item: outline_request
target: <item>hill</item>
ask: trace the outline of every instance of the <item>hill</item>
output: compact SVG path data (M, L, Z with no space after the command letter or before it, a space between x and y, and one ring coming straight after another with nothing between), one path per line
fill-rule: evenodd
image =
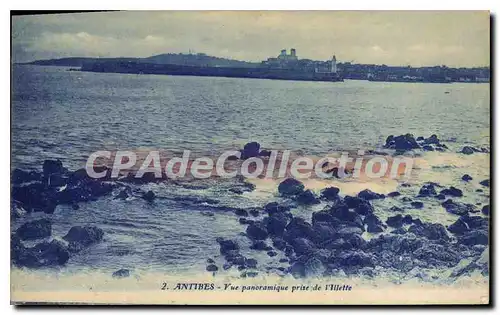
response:
M121 62L133 62L159 64L171 64L176 65L199 66L222 67L255 67L260 64L230 59L211 56L202 53L196 54L173 54L169 53L165 54L156 55L145 58L122 57L116 58L101 58L79 57L62 58L58 59L37 60L26 64L49 66L81 67L85 64L99 63L112 61Z

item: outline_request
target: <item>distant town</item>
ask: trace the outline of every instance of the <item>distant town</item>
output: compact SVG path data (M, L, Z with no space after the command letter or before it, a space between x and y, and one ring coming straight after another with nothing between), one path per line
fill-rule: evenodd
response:
M289 55L284 48L276 58L269 58L260 64L261 67L282 68L299 70L303 71L328 72L328 71L338 73L342 78L347 79L378 81L415 82L435 82L439 83L454 82L490 82L490 71L489 67L468 68L450 68L446 66L415 67L407 66L393 66L369 64L357 64L349 62L342 63L338 63L335 54L329 61L317 61L309 59L298 59L296 49L292 48Z
M283 49L276 57L271 57L259 63L242 61L211 56L201 53L162 54L144 58L96 58L76 57L33 61L28 64L41 65L79 67L83 71L152 74L191 75L237 77L262 78L288 80L327 81L343 81L343 79L397 82L414 82L447 83L457 82L472 83L490 83L490 67L458 68L447 67L443 65L422 67L377 65L373 64L358 64L350 62L338 62L335 54L329 60L323 61L299 58L296 49L291 48L289 54L287 49Z

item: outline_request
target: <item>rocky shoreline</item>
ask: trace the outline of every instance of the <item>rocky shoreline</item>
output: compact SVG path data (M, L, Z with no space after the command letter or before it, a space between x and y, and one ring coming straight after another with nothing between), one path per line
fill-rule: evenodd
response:
M253 220L246 219L248 213L239 213L241 224L248 224L245 234L253 243L250 248L254 250L266 251L270 257L276 256L276 252L283 252L287 258L278 260L283 266L277 268L276 273L284 275L290 272L295 278L348 275L346 276L361 275L372 277L381 272L389 270L406 274L413 270L443 268L459 268L452 273L456 276L479 269L483 275L488 275L488 263L478 263L482 255L488 252L488 218L472 214L477 210L450 199L446 202L466 207L469 211L458 216L456 222L447 227L438 223L424 223L418 218L399 213L391 216L384 222L375 213L371 200L383 198L398 198L375 193L368 190L361 191L357 196L341 196L339 188L331 187L323 190L316 200L329 203L324 210L313 213L310 222L292 215L290 206L273 202L266 205L262 211L252 214ZM226 260L222 269L238 268L244 277L257 275L255 259L248 259L240 253L240 246L236 241L228 239L216 239L220 246L220 252ZM279 189L281 195L303 204L301 196L307 192L302 183L294 179L287 179L280 184ZM421 189L421 194L416 198L437 198L437 194L425 194L433 184L426 184ZM472 261L463 270L459 267L459 263L466 258ZM219 267L212 263L207 266L207 271L217 271ZM367 241L362 235L366 232L376 236ZM443 211L449 210L443 205ZM489 205L482 209L489 209ZM489 213L483 210L483 214Z
M96 179L90 178L84 169L70 171L64 168L61 161L45 160L41 172L16 169L12 172L11 207L11 221L35 212L43 212L50 216L58 205L68 205L78 212L79 203L93 201L105 196L123 200L133 196L144 199L144 203L151 203L160 198L170 199L186 206L233 213L243 228L242 234L251 241L250 250L264 252L272 259L277 260L278 267L267 267L267 272L284 276L290 273L294 278L348 275L373 277L386 271L392 271L424 279L422 270L443 268L452 269L452 279L479 270L485 277L489 272L488 261L483 258L489 251L489 203L481 206L460 202L465 192L453 186L445 187L433 182L423 183L417 195L408 196L403 190L382 194L366 189L355 195L346 195L338 188L333 186L322 190L318 195L296 179L288 178L279 183L278 192L284 202L271 202L262 207L238 208L219 205L217 200L182 197L161 197L140 186L157 180L153 178L134 179L128 176L114 181L107 177ZM17 267L36 268L65 265L70 258L84 249L105 240L105 231L93 225L73 226L61 240L51 238L52 221L45 218L26 222L11 234L11 262ZM206 270L215 274L223 270L238 269L242 277L254 277L263 272L257 259L242 255L242 245L233 239L216 238L224 262L217 262L216 257L207 258ZM457 216L456 222L447 226L437 223L422 222L419 218L406 213L405 207L392 206L393 215L383 220L377 215L372 201L386 198L397 199L414 209L422 209L429 200L439 201L443 210ZM388 137L384 147L399 153L413 150L434 151L450 150L434 135L428 138L406 135ZM261 149L260 144L252 141L241 150L242 159L269 155L269 151ZM307 220L292 214L293 207L325 205L323 209L315 212ZM251 191L256 187L242 179L227 193L241 194ZM489 153L486 148L463 147L461 154ZM111 275L117 278L128 277L131 271L121 268ZM478 181L465 173L461 178L462 182ZM484 189L489 189L489 179L478 179ZM26 241L40 241L32 247L25 246ZM177 183L191 189L198 189L185 183ZM103 166L96 172L107 169Z

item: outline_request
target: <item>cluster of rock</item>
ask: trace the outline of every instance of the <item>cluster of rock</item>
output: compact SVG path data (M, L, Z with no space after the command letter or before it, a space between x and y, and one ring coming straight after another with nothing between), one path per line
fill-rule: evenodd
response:
M401 152L408 151L415 149L421 149L425 151L444 151L449 148L444 144L440 143L440 141L435 133L428 138L421 137L423 136L415 138L413 134L408 133L408 134L396 136L391 135L387 137L384 148L390 149L394 149Z
M43 212L51 215L55 210L56 206L61 204L72 205L74 209L78 209L78 203L95 200L100 197L112 194L113 189L118 185L109 181L109 176L99 179L90 178L84 168L73 172L64 167L60 160L44 160L42 172L14 169L11 175L11 181L13 185L11 191L11 218L16 219L28 213L35 212ZM52 220L45 218L24 222L11 236L11 260L14 265L21 267L35 268L60 265L64 265L72 255L102 240L104 233L100 228L93 226L73 226L61 240L54 239L52 233ZM26 246L24 241L41 241L33 246ZM103 166L96 166L95 171L100 172L109 170ZM154 195L147 191L145 199L154 200ZM125 198L127 192L121 191L118 197Z
M241 151L240 149L241 155L241 159L246 159L254 157L269 157L271 154L271 152L267 150L261 150L261 145L257 142L250 142L246 144L245 144L243 149Z
M64 242L53 238L50 242L45 240L31 247L26 247L22 241L30 241L50 238L52 233L52 222L47 219L41 219L23 223L11 236L11 260L13 264L19 267L37 268L42 267L64 265L69 259L71 255L101 241L103 237L104 232L100 229L94 226L73 226L63 238Z
M470 155L476 153L489 153L489 150L486 148L478 148L470 146L464 146L459 153L466 154L466 155Z
M462 259L475 258L485 251L488 244L488 218L464 214L453 224L448 227L438 223L427 223L408 215L397 214L389 217L384 222L376 215L371 200L390 197L367 190L362 191L356 196L339 196L339 188L331 187L322 191L320 198L328 201L329 205L325 209L313 213L310 222L292 215L290 207L274 202L266 205L263 210L255 213L256 219L243 222L247 225L245 234L252 242L250 249L266 251L269 257L277 256L280 251L287 257L278 261L289 265L277 268L283 274L290 273L295 277L309 277L335 275L340 273L372 276L383 270L407 273L414 269L425 268L450 268L458 265ZM241 256L239 243L233 240L218 239L221 253L227 262L222 269L228 269L235 265L241 270L255 267L258 261ZM280 184L279 193L296 201L306 191L303 184L294 179L287 179ZM434 185L423 185L420 194L432 196L437 195ZM458 189L451 187L441 190L442 195L461 196ZM367 241L363 236L365 232L380 235ZM218 268L213 261L206 270L217 272ZM489 207L482 212L489 212ZM266 213L262 218L261 213Z
M221 238L217 238L216 240L219 244L220 248L220 252L224 257L226 261L222 268L225 270L229 269L234 266L241 270L249 269L241 276L248 277L254 277L258 274L256 270L258 263L256 259L246 257L240 253L240 247L238 243L232 240L228 240ZM208 259L207 262L209 264L206 269L210 272L218 271L219 268L215 265L215 263L212 259Z
M18 217L19 211L15 207L19 207L28 212L44 212L49 214L53 213L58 204L66 204L73 205L76 209L78 202L93 200L99 197L110 194L114 187L113 183L106 182L106 178L100 179L94 179L88 176L86 170L82 169L72 172L63 167L62 162L58 160L45 160L43 164L43 172L27 171L16 169L12 172L12 187L11 194L14 206L13 218ZM104 166L96 167L96 172L100 172L107 169Z
M97 200L100 197L111 195L114 189L121 186L126 185L110 179L110 170L105 166L94 166L94 172L101 172L106 171L106 176L98 179L91 178L83 168L73 172L64 167L61 161L57 160L45 160L43 164L43 171L39 172L16 169L12 172L11 209L11 218L14 219L21 217L26 213L37 212L43 212L51 215L55 210L57 205L65 204L70 205L75 209L79 208L78 203ZM114 197L117 199L126 199L134 195L144 199L151 203L157 196L151 191L140 191L133 192L130 187L126 186ZM150 176L146 176L142 179L137 179L134 183L140 184L158 180ZM132 181L131 176L118 179L121 182L127 182ZM151 172L146 174L154 175Z
M309 189L305 190L303 183L293 178L287 178L278 185L278 191L282 196L291 198L299 203L304 204L317 204L321 202L316 195Z
M470 213L475 213L480 212L475 205L467 203L463 203L452 199L445 199L448 197L463 197L463 192L459 189L452 186L448 188L442 188L438 194L436 187L442 187L441 185L432 182L428 182L422 186L419 192L417 197L432 197L441 200L446 200L441 203L442 207L446 209L447 212L458 215L467 215ZM461 178L465 181L469 181L473 178L466 174ZM489 215L489 205L482 208L487 210L483 211L483 214ZM481 182L484 185L489 179Z

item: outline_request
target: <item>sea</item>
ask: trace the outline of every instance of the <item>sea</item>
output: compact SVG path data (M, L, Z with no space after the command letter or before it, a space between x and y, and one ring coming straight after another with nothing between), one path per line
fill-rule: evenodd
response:
M490 148L490 84L457 83L447 84L375 82L352 80L341 82L311 82L234 78L100 73L73 71L63 67L15 65L12 72L11 137L11 168L41 170L44 159L60 159L69 170L83 168L90 153L100 150L163 150L174 152L189 150L196 156L216 156L226 150L241 149L246 142L258 141L264 149L290 150L299 155L320 156L345 150L380 149L389 135L411 134L427 137L435 133L450 149L445 152L420 152L414 156L418 160L416 174L409 187L401 187L402 180L382 180L370 182L306 180L305 185L317 193L324 187L335 186L341 188L341 194L355 194L366 187L382 194L396 190L415 196L423 182L432 181L447 187L454 186L464 191L463 201L481 206L489 203L489 190L478 183L490 176L490 153L466 155L457 152L465 145ZM53 238L60 239L72 226L91 224L99 227L105 232L104 241L72 256L65 266L44 269L43 273L52 277L101 274L111 279L111 272L124 268L131 270L133 275L161 274L170 275L204 275L208 257L214 259L220 267L223 263L216 237L232 238L240 242L244 255L258 259L262 275L271 267L276 267L281 256L270 258L263 252L249 250L250 241L241 234L246 228L233 212L211 210L210 205L190 207L172 197L187 196L200 199L217 200L218 204L241 208L262 207L269 202L282 200L277 193L278 181L253 179L256 190L241 194L229 193L232 183L221 181L200 182L195 188L167 183L149 183L143 189L154 191L160 198L149 204L140 198L115 199L111 196L79 205L76 211L71 206L58 205L54 214L34 213L11 223L12 232L25 221L48 216L53 222ZM406 212L424 221L450 224L458 218L446 212L437 200L426 202L423 209L410 209ZM376 213L383 219L393 214L388 209L400 201L388 199L373 201ZM321 205L299 206L291 212L310 219L312 213L325 207ZM234 269L219 272L221 277L240 275ZM461 180L463 174L470 174L474 179L468 183ZM30 281L25 281L25 289L29 289Z

